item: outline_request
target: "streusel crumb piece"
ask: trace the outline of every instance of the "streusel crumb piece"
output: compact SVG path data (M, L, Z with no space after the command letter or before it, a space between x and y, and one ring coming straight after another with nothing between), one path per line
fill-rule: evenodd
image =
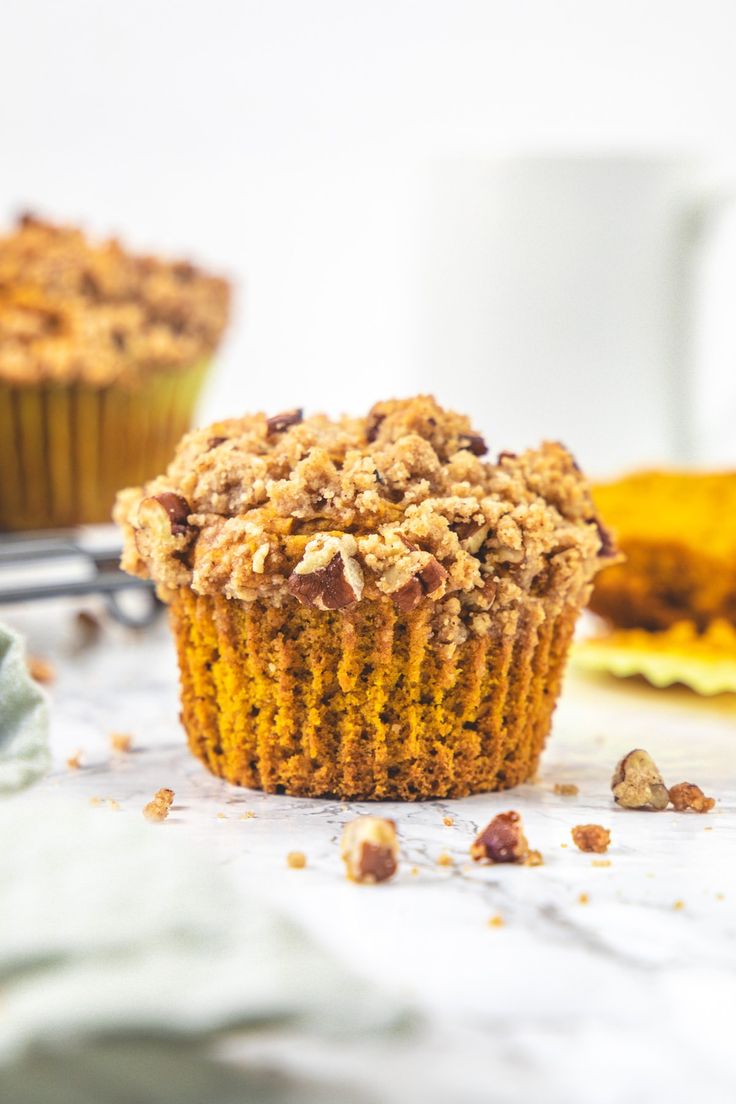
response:
M110 745L113 752L123 754L130 752L132 745L132 735L125 733L114 732L110 734Z
M595 824L575 826L571 832L573 840L578 849L585 852L605 853L610 843L610 830Z
M174 793L171 789L163 788L158 790L151 801L144 806L143 813L145 818L153 822L159 822L165 820L167 817L174 799Z
M579 793L579 789L576 784L568 783L555 783L554 788L554 793L563 796L574 796Z
M707 797L697 785L687 782L683 782L669 788L669 798L675 810L681 812L690 810L699 813L707 813L715 807L715 798Z

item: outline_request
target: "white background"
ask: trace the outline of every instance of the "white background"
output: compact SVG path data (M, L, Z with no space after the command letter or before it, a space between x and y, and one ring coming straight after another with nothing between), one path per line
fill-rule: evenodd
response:
M18 0L4 4L0 18L0 210L5 222L21 207L84 224L99 233L118 232L134 246L184 252L231 273L238 283L237 314L218 372L203 399L202 418L298 404L357 411L380 396L423 389L425 378L417 272L418 229L413 215L417 174L427 159L515 152L685 152L705 155L716 166L736 160L735 5L715 0L572 0L333 1L325 0L232 0L102 3L97 0ZM699 419L699 458L736 461L730 425L736 407L736 340L731 321L736 273L736 219L726 213L706 255L693 403ZM505 446L503 407L481 419L495 446ZM582 460L595 470L607 462L588 436ZM520 379L519 400L528 403L534 431L542 415ZM452 402L456 364L448 364L442 398ZM504 364L493 360L490 385Z

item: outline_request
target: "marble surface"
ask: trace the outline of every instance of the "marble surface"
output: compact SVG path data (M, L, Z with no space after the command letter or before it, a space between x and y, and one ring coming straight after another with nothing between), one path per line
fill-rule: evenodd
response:
M538 1102L600 1104L651 1099L731 1101L736 1097L733 1021L736 1002L736 696L703 700L684 690L665 691L569 674L537 781L514 791L455 801L373 805L287 798L237 789L215 779L187 753L179 723L175 662L164 618L151 629L135 633L104 619L98 642L83 647L74 620L78 602L0 608L0 618L27 634L30 650L54 662L58 677L51 688L54 770L39 786L76 803L111 797L120 810L101 803L98 816L141 816L142 806L161 785L175 790L174 810L160 831L182 834L205 845L214 861L228 868L243 891L264 897L301 923L350 967L418 1010L422 1027L401 1039L344 1041L339 1047L306 1045L297 1035L227 1044L227 1058L356 1080L379 1100ZM719 800L709 816L623 811L612 803L608 784L616 759L636 745L650 750L668 782L694 781ZM360 888L345 881L337 844L345 820L369 810L396 818L401 838L402 867L392 884ZM481 868L468 863L468 847L477 829L496 813L512 808L522 813L530 844L544 854L544 866ZM611 828L610 866L598 866L571 843L570 828L591 821ZM128 755L111 755L109 737L112 731L132 733L135 749ZM284 858L289 850L304 850L309 864L304 870L289 869ZM580 794L565 798L554 793L555 782L575 783ZM71 771L65 760L79 749L82 767ZM437 864L441 853L452 855L452 867ZM503 926L487 924L497 914Z

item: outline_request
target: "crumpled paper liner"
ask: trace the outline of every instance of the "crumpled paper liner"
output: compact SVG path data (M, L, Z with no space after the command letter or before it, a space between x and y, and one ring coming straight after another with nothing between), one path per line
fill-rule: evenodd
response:
M22 385L0 381L0 521L0 530L45 529L109 521L116 492L126 485L138 485L165 469L182 435L190 428L194 407L209 364L202 362L183 370L156 372L134 387L115 384L103 387L53 382Z
M575 643L572 654L572 662L578 669L611 674L618 677L642 676L654 686L662 688L682 683L705 697L726 692L736 692L736 626L720 618L713 621L703 633L699 633L692 622L682 621L668 629L656 633L641 629L622 629Z
M492 634L443 649L432 640L429 603L401 615L389 599L361 602L348 612L309 610L294 603L281 607L220 597L203 597L183 588L171 599L171 619L178 650L182 690L182 719L192 751L216 774L236 784L299 796L338 795L343 798L415 800L506 789L533 776L548 732L582 595L529 600L518 612L513 632Z

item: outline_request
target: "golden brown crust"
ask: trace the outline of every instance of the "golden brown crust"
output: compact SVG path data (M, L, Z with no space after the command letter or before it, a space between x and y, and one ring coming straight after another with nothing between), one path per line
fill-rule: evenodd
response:
M0 240L0 378L17 383L33 383L40 380L79 381L101 385L136 381L142 373L188 367L211 356L228 320L229 286L226 280L205 274L186 261L168 262L153 257L128 254L115 239L98 243L90 241L77 229L53 225L24 215L13 233Z
M120 492L115 514L125 533L124 568L134 574L154 579L164 596L185 586L202 595L222 595L248 602L263 599L277 606L298 601L322 609L349 609L357 602L389 597L402 614L432 602L435 639L441 643L460 643L470 635L483 636L504 625L504 616L530 597L542 598L584 589L605 560L601 532L585 481L571 455L557 442L491 464L478 457L485 445L466 417L442 409L431 396L377 403L365 418L330 420L320 414L304 420L299 410L267 419L263 413L218 423L185 436L166 474L141 487ZM174 495L188 503L187 536L149 525L146 503L160 495Z

